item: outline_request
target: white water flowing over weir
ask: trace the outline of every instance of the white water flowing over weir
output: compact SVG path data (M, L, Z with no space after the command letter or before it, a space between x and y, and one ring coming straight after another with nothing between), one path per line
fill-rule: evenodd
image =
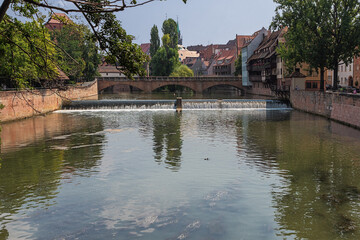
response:
M60 112L95 111L161 111L159 110L168 111L175 111L175 100L85 100L83 101L72 101L70 105L64 106ZM182 111L193 110L286 110L291 109L288 103L278 100L263 100L241 99L228 99L224 100L208 99L187 99L182 101Z

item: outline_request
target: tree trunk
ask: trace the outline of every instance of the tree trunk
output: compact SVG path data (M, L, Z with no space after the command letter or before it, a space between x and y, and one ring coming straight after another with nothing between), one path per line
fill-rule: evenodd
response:
M338 89L338 70L339 64L337 60L336 63L332 66L334 66L334 70L333 81L333 89L336 90Z
M321 67L320 70L320 92L324 92L324 77L325 71L324 67Z
M4 0L4 1L1 6L0 9L0 22L2 21L8 9L11 2L11 0Z

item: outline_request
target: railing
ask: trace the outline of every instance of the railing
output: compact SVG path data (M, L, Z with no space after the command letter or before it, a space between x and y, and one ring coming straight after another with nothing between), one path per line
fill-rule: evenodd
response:
M155 76L153 77L134 77L134 80L130 80L129 78L123 77L98 77L97 80L100 81L121 81L125 82L130 81L137 81L156 82L181 82L185 81L190 82L207 81L242 81L242 77L224 76L218 77L208 76L210 77L205 76L201 77L177 77Z

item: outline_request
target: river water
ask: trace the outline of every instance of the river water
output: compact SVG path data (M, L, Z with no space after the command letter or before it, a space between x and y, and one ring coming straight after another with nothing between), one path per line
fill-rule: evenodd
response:
M2 150L0 166L0 239L200 239L360 239L360 131L319 117L289 109L185 109L180 115L169 109L66 110L43 116L2 125Z

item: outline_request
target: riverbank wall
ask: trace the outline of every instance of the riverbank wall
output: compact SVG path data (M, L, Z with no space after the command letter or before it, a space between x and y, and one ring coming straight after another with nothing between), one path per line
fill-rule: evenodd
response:
M293 108L299 110L323 116L329 119L334 120L353 127L360 129L360 94L351 94L339 93L311 91L297 91L295 90L290 92L290 101Z
M0 110L0 122L6 122L26 118L51 112L59 109L67 102L72 100L93 99L97 99L98 93L98 89L97 80L89 84L81 86L71 86L66 90L47 89L35 90L9 91L4 91L0 92L0 103L4 105L4 108Z

